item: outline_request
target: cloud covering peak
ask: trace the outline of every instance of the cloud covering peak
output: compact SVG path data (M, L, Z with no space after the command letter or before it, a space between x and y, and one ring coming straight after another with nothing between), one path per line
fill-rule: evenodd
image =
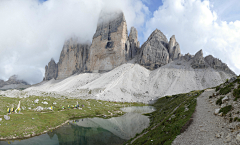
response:
M128 25L128 29L133 26L141 28L145 20L145 15L149 13L148 8L139 0L93 0L89 1L83 0L49 0L45 2L40 2L37 0L26 0L22 1L16 0L2 0L0 3L0 17L1 21L0 26L1 30L0 37L0 79L6 80L14 74L18 75L21 78L31 83L36 83L41 81L44 75L44 67L52 57L58 63L59 56L65 40L73 36L78 37L81 42L91 41L96 30L98 18L102 9L109 10L118 9L123 11Z

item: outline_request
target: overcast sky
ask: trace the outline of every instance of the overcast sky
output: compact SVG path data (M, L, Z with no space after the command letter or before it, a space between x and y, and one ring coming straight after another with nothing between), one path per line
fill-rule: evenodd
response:
M240 74L240 8L240 0L144 0L46 0L0 0L0 79L7 80L11 75L18 74L20 78L25 80L32 84L42 81L45 71L45 65L53 58L58 62L64 41L72 36L77 36L83 42L88 41L92 41L92 37L96 30L97 22L99 14L102 9L119 9L124 12L129 31L132 26L136 27L139 33L139 40L142 45L152 32L157 28L166 35L168 39L174 34L183 54L189 53L194 54L202 48L205 56L211 54L215 57L219 58L229 66L236 74Z

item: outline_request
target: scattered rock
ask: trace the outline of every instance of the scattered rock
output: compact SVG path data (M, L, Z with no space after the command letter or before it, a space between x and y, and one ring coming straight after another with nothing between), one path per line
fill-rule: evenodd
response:
M37 99L33 102L37 104L38 104L39 100L40 99Z
M221 138L221 137L220 133L217 133L216 136L216 138Z
M236 138L236 140L240 141L240 134L238 134Z
M226 104L222 104L221 107L222 108L226 107Z
M227 143L231 141L232 139L231 134L228 134L226 137L225 143L226 141Z
M58 103L54 102L53 105L56 105Z
M39 106L34 110L37 111L42 111L44 108L40 106Z
M0 118L0 121L2 121L2 118Z
M224 103L229 100L228 96L226 96L222 99L222 103Z
M46 105L49 103L45 101L46 102L41 102Z
M4 119L6 120L10 120L10 116L6 115L4 115Z
M222 116L223 116L223 112L222 112L217 115Z

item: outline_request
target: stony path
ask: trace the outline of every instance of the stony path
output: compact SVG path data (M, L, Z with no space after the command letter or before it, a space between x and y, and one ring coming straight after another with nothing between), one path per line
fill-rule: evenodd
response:
M177 137L172 144L173 145L222 145L227 144L232 145L237 144L236 139L235 141L228 138L227 128L225 127L225 123L224 119L219 116L215 116L214 113L216 106L211 104L208 100L209 96L215 91L213 90L207 90L197 98L197 104L196 111L193 116L193 122L188 128L185 132L178 136ZM221 137L217 138L215 134L219 134ZM231 140L231 144L227 142Z

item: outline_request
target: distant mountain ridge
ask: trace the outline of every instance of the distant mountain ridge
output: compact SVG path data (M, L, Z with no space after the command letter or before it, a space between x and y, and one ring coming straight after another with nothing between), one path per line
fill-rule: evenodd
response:
M18 79L18 76L16 75L14 75L10 77L7 81L1 80L0 81L0 89L4 90L9 89L18 89L22 88L20 89L26 88L30 86L31 85L26 82L26 81Z

